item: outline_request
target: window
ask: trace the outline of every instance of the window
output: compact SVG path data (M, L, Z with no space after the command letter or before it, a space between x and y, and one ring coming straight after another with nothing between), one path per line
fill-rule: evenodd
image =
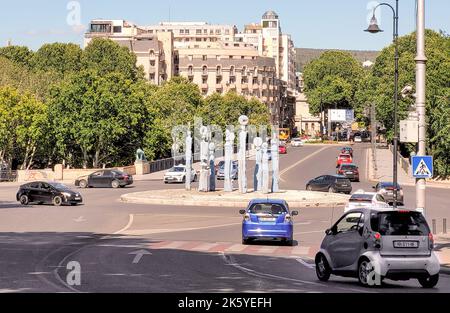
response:
M248 77L247 76L243 76L241 80L241 83L244 84L248 83Z
M150 81L154 81L155 77L155 74L154 73L150 73L149 75L149 79Z
M191 76L193 75L193 66L189 66L188 69L188 75Z
M235 67L233 66L231 66L230 71L230 76L235 76Z
M220 29L216 29L216 35L221 35L221 30Z
M207 55L203 55L202 58L203 61L207 61Z
M96 33L111 33L111 25L109 24L91 24L91 28L90 26L91 32Z
M204 75L208 75L208 70L207 66L203 66L202 70L202 74Z
M221 66L217 66L216 73L216 75L222 75L222 71Z
M188 35L189 35L189 29L185 29L185 34Z
M217 77L216 80L216 84L221 84L222 82L222 77L220 76L221 77Z
M113 32L116 33L121 33L122 31L122 27L120 26L114 26L113 28Z
M389 212L384 212L376 214L372 214L371 219L371 226L372 230L378 232L383 236L427 236L430 232L427 222L420 212L408 211L393 211Z
M249 210L249 213L254 214L261 214L278 215L287 213L287 211L285 207L279 204L270 204L263 203L265 204L256 204L252 206Z
M236 83L236 79L235 76L230 76L229 83L231 84L235 84Z
M354 213L350 213L344 216L335 226L336 233L342 233L352 231L357 231L362 225L360 223L364 221L363 214L361 213L356 212Z
M150 66L153 66L151 67L155 66L155 60L150 60Z
M207 77L203 77L202 80L202 84L207 84L208 78Z
M200 29L196 29L196 35L201 35L202 34L202 30Z
M228 29L226 29L225 32L226 35L229 35L230 34L230 30Z

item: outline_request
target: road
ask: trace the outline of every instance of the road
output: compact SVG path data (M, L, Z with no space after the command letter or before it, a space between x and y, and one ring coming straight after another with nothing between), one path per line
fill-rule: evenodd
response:
M450 292L450 276L442 275L437 288L432 290L421 289L416 281L400 282L386 281L380 288L368 289L360 287L355 279L333 277L328 283L319 282L316 277L312 260L328 227L343 213L343 207L327 208L299 208L300 214L295 221L295 235L296 243L294 247L281 246L277 243L267 242L246 246L241 245L241 218L236 209L207 207L171 207L120 203L119 196L125 193L155 189L180 188L180 185L165 185L159 181L142 181L129 188L117 190L107 189L93 189L81 190L86 204L75 207L34 206L22 207L15 202L16 186L8 184L0 185L0 292L283 292ZM281 156L282 189L304 189L306 181L316 176L335 172L335 159L339 149L335 146L307 146L299 148L290 148L288 155ZM429 188L427 196L427 218L449 218L447 190ZM355 162L360 165L362 182L353 184L354 190L362 188L368 190L373 185L366 180L366 145L357 145L355 149ZM66 279L71 272L66 268L73 260L81 265L81 285L71 286ZM405 187L406 206L414 205L414 187Z

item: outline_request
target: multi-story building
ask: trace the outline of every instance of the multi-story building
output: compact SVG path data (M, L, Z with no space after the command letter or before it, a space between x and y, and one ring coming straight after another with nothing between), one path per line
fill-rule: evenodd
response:
M229 91L233 91L248 98L254 97L267 104L272 112L273 120L277 120L279 115L280 101L279 85L276 73L275 59L259 56L258 51L253 47L244 43L228 42L208 42L206 43L192 43L191 45L178 49L179 59L179 72L181 76L185 77L192 82L198 85L203 95L206 96L216 93L225 93Z
M238 31L236 26L230 25L214 25L204 22L163 22L156 25L141 27L150 34L157 34L167 32L173 33L174 39L174 45L175 49L191 46L192 43L216 42L220 41L225 42L233 42L235 35Z
M85 35L85 47L95 38L107 38L116 42L120 45L128 48L136 54L137 60L137 66L143 66L146 79L155 84L159 85L177 74L177 54L174 48L173 41L174 43L173 33L169 32L161 32L154 35L149 33L143 28L123 20L92 20L88 31Z

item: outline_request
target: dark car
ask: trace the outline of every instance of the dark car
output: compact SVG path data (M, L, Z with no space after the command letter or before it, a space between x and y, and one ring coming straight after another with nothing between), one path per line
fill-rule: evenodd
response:
M122 188L133 183L133 177L121 171L117 170L100 170L89 175L80 177L75 181L75 186L83 188L96 187L111 188Z
M357 165L353 164L342 164L337 171L337 174L345 176L352 181L360 182L359 173L359 169Z
M48 204L50 203L56 206L60 206L65 204L72 205L76 205L82 203L82 196L78 193L73 191L68 187L60 183L50 182L33 182L21 186L17 192L16 199L23 205L27 205L31 203L44 204Z
M351 182L347 177L340 175L324 175L318 177L311 180L307 183L306 188L309 191L318 191L336 193L343 193L350 194L352 190Z

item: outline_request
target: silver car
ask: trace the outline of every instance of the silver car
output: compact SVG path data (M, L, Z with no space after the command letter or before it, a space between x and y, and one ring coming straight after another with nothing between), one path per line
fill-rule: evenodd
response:
M231 179L236 180L238 179L238 163L237 161L233 161L232 164L230 173L231 175ZM225 178L225 164L223 164L223 165L219 167L219 169L217 173L217 179L220 180L224 180Z
M373 186L373 189L379 194L383 196L387 203L392 204L393 204L394 200L394 186L393 182L380 182L375 186ZM404 195L402 187L398 184L397 185L397 202L400 206L404 204Z
M349 211L340 218L332 228L327 230L320 249L315 258L317 277L322 281L327 281L331 274L342 276L358 278L359 282L364 286L381 285L382 279L401 280L417 279L424 288L433 288L439 281L440 262L434 252L434 241L433 236L424 217L420 212L407 210L395 210L391 208L362 208Z

